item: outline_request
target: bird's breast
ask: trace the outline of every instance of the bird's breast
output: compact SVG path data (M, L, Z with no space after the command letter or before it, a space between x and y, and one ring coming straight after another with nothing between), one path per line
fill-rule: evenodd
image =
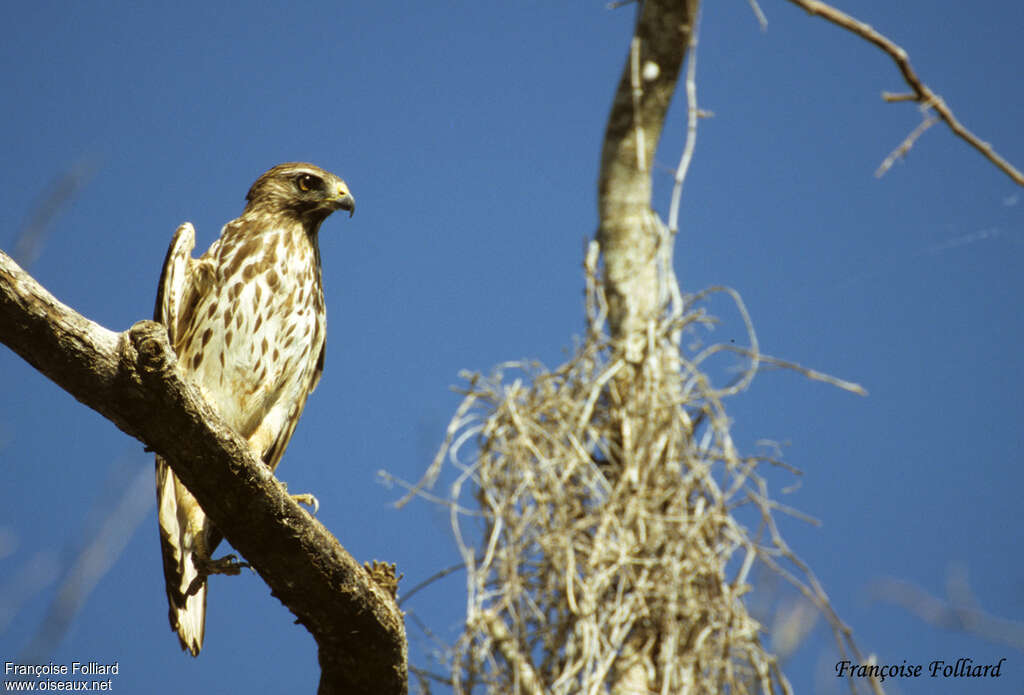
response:
M187 341L186 355L179 354L180 360L200 384L223 418L244 436L249 436L275 408L289 410L295 402L303 403L313 380L316 364L324 344L326 323L320 273L315 253L297 243L285 244L285 234L267 235L264 246L257 248L248 243L236 245L236 254L245 251L247 257L241 260L232 255L224 259L217 289L197 309L198 322Z

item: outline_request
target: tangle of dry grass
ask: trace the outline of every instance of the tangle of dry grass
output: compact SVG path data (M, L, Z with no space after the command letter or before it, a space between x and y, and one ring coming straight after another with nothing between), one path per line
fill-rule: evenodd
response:
M447 439L422 484L432 484L447 462L456 475L447 500L454 535L467 569L466 628L452 652L451 683L456 693L791 693L776 658L761 645L762 626L749 614L743 600L755 560L761 560L794 583L832 622L840 653L864 661L808 568L792 553L779 534L773 517L782 507L771 499L757 466L769 459L741 455L733 441L724 399L748 385L762 361L755 337L738 294L728 289L747 323L746 371L728 387L716 388L701 365L718 350L713 346L689 355L679 347L681 336L702 331L711 320L695 297L679 298L668 257L664 318L650 327L646 357L632 364L603 332L605 306L596 271L597 249L592 248L587 260L589 332L567 363L551 371L532 363L504 363L488 378L469 374L465 398L449 426ZM740 506L755 508L762 522L751 532L734 515Z

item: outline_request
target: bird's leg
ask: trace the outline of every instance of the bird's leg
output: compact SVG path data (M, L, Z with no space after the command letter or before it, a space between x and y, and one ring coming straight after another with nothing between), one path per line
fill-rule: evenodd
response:
M238 557L232 553L217 559L201 557L197 555L193 555L195 567L198 573L190 584L186 596L195 595L209 576L217 574L234 576L239 574L243 568L252 568L251 563L238 561Z
M313 516L317 514L319 507L318 499L310 493L304 493L300 494L291 494L290 496L299 504L310 508ZM278 481L281 485L285 492L287 492L287 484L283 481Z

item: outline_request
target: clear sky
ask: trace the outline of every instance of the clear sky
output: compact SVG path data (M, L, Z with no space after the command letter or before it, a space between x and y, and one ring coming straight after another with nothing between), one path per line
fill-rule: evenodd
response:
M346 178L359 204L355 218L332 217L320 233L329 319L326 371L278 471L292 491L313 491L322 503L319 518L358 559L397 562L405 590L457 560L444 512L420 501L398 512L390 505L401 494L378 483L378 469L415 480L430 461L457 400L460 369L487 370L506 359L535 358L556 366L583 327L581 259L596 224L595 183L604 124L630 35L633 11L577 2L345 3L3 3L0 246L7 252L64 172L80 172L83 184L52 221L29 271L60 300L115 331L151 315L160 264L175 226L191 219L203 249L242 208L246 189L261 172L282 161L309 160ZM705 119L684 197L676 270L686 292L724 283L743 293L764 351L861 383L871 394L864 399L783 371L764 374L733 404L734 434L750 450L761 437L786 443L786 460L804 471L798 490L783 495L786 478L773 477L778 496L823 524L782 523L792 547L813 567L863 649L886 662L1009 658L996 682L901 680L892 693L1019 693L1024 687L1024 653L928 625L872 595L875 582L896 577L943 596L950 568L965 568L980 605L995 615L1024 620L1022 490L1024 219L1021 188L938 125L881 181L872 176L879 163L921 119L914 105L882 103L879 92L904 90L896 67L875 49L784 2L761 0L770 24L763 34L746 1L707 2L701 32L698 86ZM314 642L255 575L212 579L205 649L197 660L181 653L167 622L151 483L152 459L140 446L2 347L0 361L0 660L14 660L37 634L78 549L96 539L113 561L46 660L120 662L115 692L314 692L318 675ZM904 45L918 71L970 128L1024 167L1023 5L1005 0L983 3L867 0L844 7ZM455 634L464 604L464 574L453 573L403 606L443 638ZM786 668L799 692L839 693L830 634L820 625ZM684 110L675 105L658 158L656 207L664 213L684 134ZM431 643L410 620L411 655L420 666ZM740 319L728 310L716 337L742 339ZM115 528L102 530L102 509L126 507Z

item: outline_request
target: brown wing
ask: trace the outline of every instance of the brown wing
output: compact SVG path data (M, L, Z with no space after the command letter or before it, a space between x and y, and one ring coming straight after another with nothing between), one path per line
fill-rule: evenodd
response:
M309 387L301 401L297 404L286 425L272 443L263 456L263 460L271 469L275 470L294 432L308 396L316 388L323 372L326 348L325 340L317 360Z
M155 459L159 526L162 556L171 628L177 631L182 648L196 656L202 646L204 636L207 586L204 581L194 594L188 596L188 588L197 575L193 553L206 551L209 524L198 505L159 455ZM195 245L195 233L192 225L186 222L176 230L166 255L158 287L154 318L166 327L171 345L176 351L180 345L184 317L188 312L186 308L197 300L194 279L197 262L191 255Z
M315 390L322 376L324 370L326 347L326 341L325 339L318 357L309 391L311 393Z
M188 277L190 268L195 262L191 255L195 244L195 231L192 223L184 223L178 227L173 237L164 261L159 282L153 319L167 327L171 344L175 345L178 329L177 320L180 315L180 308L184 293L188 288Z

